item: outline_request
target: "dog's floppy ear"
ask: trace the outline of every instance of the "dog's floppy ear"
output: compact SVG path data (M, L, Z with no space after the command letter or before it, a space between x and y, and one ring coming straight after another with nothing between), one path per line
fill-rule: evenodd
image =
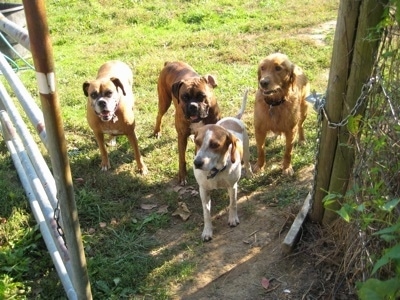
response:
M204 76L203 77L208 84L210 85L214 88L218 86L218 84L215 76L208 74Z
M83 91L85 96L88 97L88 89L90 85L90 82L89 81L85 81L83 84Z
M230 133L230 138L232 142L231 152L230 157L231 155L231 162L234 163L235 163L236 160L235 155L236 151L238 150L240 154L240 160L242 157L243 150L241 145L238 139L234 135Z
M289 69L290 74L289 81L290 85L292 86L292 90L294 89L294 85L296 80L295 68L295 64L291 63Z
M114 77L110 78L110 79L116 87L119 87L122 91L124 96L126 96L126 93L124 89L123 85L119 79L115 77Z
M176 82L172 84L172 89L171 87L172 93L172 94L177 100L179 104L179 92L180 88L183 83L183 80Z

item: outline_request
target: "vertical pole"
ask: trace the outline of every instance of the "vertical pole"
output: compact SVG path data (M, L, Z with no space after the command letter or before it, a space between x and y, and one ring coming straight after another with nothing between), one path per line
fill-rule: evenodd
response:
M342 116L341 115L346 93L347 81L349 75L353 51L357 23L359 12L360 0L341 0L340 2L334 39L333 52L326 96L326 104L325 108L329 117L331 122L340 122ZM310 219L314 222L321 222L324 214L324 207L322 201L328 191L332 168L335 154L335 150L338 142L338 129L329 127L326 119L323 119L321 134L319 145L319 154L316 172L317 172L316 182L314 182L315 190L312 208L310 215Z
M363 1L355 0L341 0L338 14L327 94L327 99L325 109L331 122L338 123L344 118L349 115L351 110L355 105L361 93L363 84L367 82L372 73L373 65L379 44L380 34L375 28L381 20L384 7L389 0L367 0ZM317 172L313 205L310 217L311 221L329 224L337 215L332 211L340 209L340 203L335 201L329 210L325 210L322 202L327 192L345 195L354 161L354 152L351 148L352 144L347 127L329 128L327 120L323 120L320 143ZM360 107L357 113L363 115L365 107Z
M346 93L344 99L346 105L343 106L342 117L348 116L351 110L356 104L357 100L360 96L363 84L367 82L372 75L374 64L376 60L382 32L376 29L376 27L382 19L383 10L388 1L384 0L379 1L373 0L365 0L361 3L357 26L357 30L353 48L354 48L350 67L350 71L346 86ZM347 126L339 128L338 141L334 158L328 191L344 195L347 190L355 157L354 145ZM338 215L334 212L340 208L340 202L334 202L325 212L323 218L322 223L329 225ZM357 114L363 116L365 111L365 102L358 110Z
M67 152L66 142L64 133L58 96L56 89L56 83L53 58L52 46L49 34L44 0L23 0L30 40L31 50L35 67L41 102L48 138L48 147L54 176L56 183L58 196L67 246L70 254L72 269L74 274L71 274L72 282L77 293L78 299L92 299L91 291L82 241L78 215L74 196L74 192L70 167Z

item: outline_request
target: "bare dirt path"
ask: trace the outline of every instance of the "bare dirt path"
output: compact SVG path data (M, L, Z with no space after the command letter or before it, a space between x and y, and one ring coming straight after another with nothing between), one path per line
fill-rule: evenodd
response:
M297 204L289 207L282 208L276 205L266 206L261 197L274 186L267 186L261 190L249 195L241 194L238 203L238 211L241 225L231 229L227 224L226 210L213 215L214 236L211 242L201 243L200 236L203 224L201 209L193 211L189 219L185 222L177 218L174 225L167 229L158 231L157 238L168 248L177 250L175 259L182 262L189 260L195 264L193 280L177 283L170 287L175 299L239 299L243 300L258 299L330 299L326 287L332 284L332 268L317 261L312 253L319 250L313 248L312 242L305 242L310 233L303 232L301 244L289 254L283 252L282 243L285 236L302 204L305 199L297 199ZM312 165L299 171L301 180L296 183L304 189L309 189L312 178ZM199 202L198 196L191 196L192 200L187 200L189 207L198 207L195 202ZM187 226L197 227L188 234ZM182 243L187 247L182 249ZM353 299L346 297L339 299ZM312 241L314 237L308 239Z

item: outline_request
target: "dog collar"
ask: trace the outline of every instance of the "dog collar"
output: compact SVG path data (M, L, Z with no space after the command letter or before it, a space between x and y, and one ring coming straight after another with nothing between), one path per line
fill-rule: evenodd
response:
M273 106L277 106L285 102L286 101L283 97L280 101L272 101L266 98L264 98L264 100L268 105Z
M207 179L211 179L215 177L218 173L222 172L226 169L227 165L225 163L225 166L220 169L214 168L210 171L210 173L207 177Z

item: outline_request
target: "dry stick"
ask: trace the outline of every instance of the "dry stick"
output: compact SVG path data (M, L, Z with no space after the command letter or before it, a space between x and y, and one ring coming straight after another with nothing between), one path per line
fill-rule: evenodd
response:
M290 215L288 216L287 217L285 221L281 227L278 233L278 234L279 239L281 234L283 230L283 229L286 225L288 221L291 216Z
M252 236L253 235L259 231L260 230L255 230L255 231L248 235L248 237Z
M275 290L279 287L280 287L281 284L278 284L278 285L274 287L267 290L266 289L266 293L269 293Z
M303 300L304 300L307 295L311 289L314 283L314 280L313 280L306 292L303 294L302 299Z

